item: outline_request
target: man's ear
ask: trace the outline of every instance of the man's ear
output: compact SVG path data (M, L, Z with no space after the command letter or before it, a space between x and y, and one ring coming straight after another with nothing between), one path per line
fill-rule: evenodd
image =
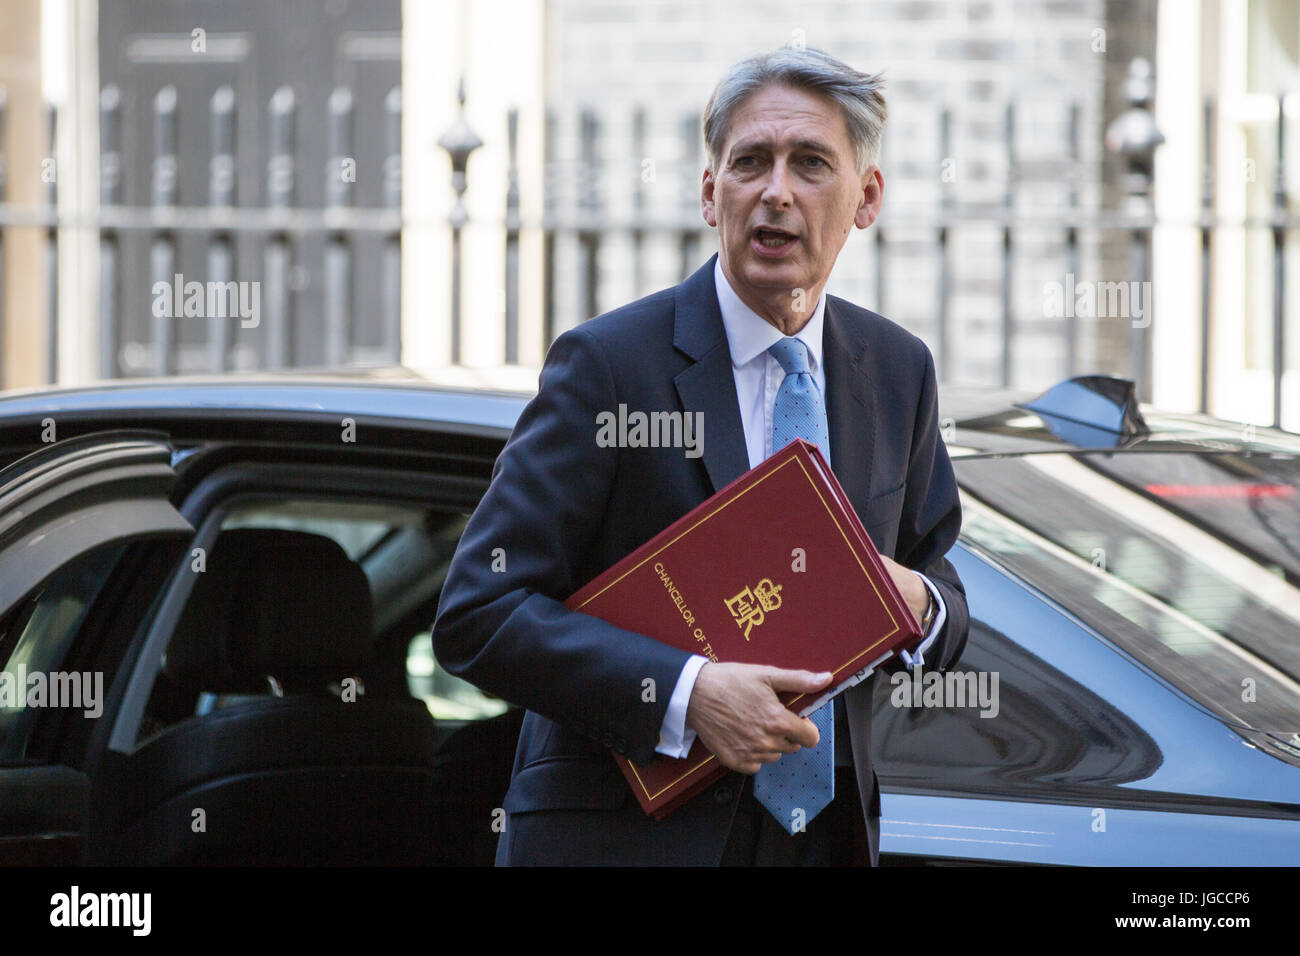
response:
M863 190L862 201L855 215L854 224L860 229L865 229L875 221L879 214L883 201L883 176L878 166L872 166L863 178L862 185Z
M717 220L713 197L714 193L714 182L711 169L706 165L703 175L701 194L701 209L704 220L710 227L717 228Z

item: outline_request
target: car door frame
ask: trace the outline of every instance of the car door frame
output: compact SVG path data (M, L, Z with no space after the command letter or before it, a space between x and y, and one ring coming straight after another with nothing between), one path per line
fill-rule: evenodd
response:
M167 433L145 430L106 430L78 436L37 450L0 469L0 618L9 614L58 571L79 558L101 548L150 540L188 538L195 530L169 500L177 476L172 467L173 450ZM0 764L0 864L77 863L84 859L90 780L85 770L60 764Z

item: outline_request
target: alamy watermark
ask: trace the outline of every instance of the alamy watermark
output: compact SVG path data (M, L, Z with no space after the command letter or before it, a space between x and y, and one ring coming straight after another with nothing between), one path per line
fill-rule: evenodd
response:
M916 666L912 672L899 671L891 676L890 703L897 708L956 708L979 707L981 718L995 718L999 711L999 676L998 672L970 671L925 672L922 666Z
M257 328L260 324L260 281L201 282L194 280L186 282L182 273L176 273L171 281L159 280L152 284L152 313L155 317L220 318L240 318L242 328Z
M82 709L85 717L96 718L102 715L103 695L103 672L59 672L27 671L25 663L19 663L14 671L0 671L0 709L42 708L59 708Z
M597 413L595 421L597 427L596 444L600 447L638 448L645 447L683 448L685 458L698 458L703 455L704 432L703 412L659 411L647 412L636 410L629 412L626 404L619 403L617 413L608 410Z
M1134 328L1148 328L1151 322L1152 283L1148 281L1078 282L1074 273L1066 273L1064 282L1051 281L1044 285L1043 306L1045 318L1079 317L1084 318L1116 318L1131 319Z
M51 926L60 928L107 927L130 928L134 936L148 936L151 931L151 892L83 892L78 885L72 885L67 893L54 893L50 899L51 910L49 920Z

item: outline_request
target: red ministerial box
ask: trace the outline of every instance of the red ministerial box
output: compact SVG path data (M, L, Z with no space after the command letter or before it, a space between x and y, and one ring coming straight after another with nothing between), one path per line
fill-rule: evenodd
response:
M834 674L830 690L812 699L792 692L782 695L783 704L804 715L861 679L879 663L920 639L920 630L818 447L798 439L728 485L571 596L565 606L716 661L755 663ZM614 755L643 809L660 819L718 779L727 771L697 738L686 759L659 757L643 767Z

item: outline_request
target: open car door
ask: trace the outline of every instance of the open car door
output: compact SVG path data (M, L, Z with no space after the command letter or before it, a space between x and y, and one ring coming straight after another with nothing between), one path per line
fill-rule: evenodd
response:
M65 720L70 712L86 719L112 719L102 708L114 674L62 670L84 629L101 624L99 600L127 548L151 539L191 539L194 529L168 501L176 478L168 436L159 432L113 431L78 437L50 445L0 469L0 864L78 863L83 859L89 779L81 769L46 753L37 745L47 720Z

